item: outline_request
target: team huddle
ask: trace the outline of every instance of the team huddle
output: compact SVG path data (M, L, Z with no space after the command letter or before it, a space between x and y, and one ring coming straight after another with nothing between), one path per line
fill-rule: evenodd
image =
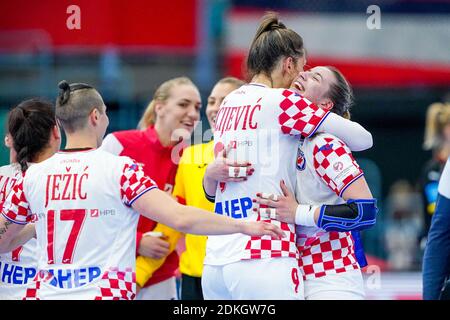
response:
M55 105L39 99L24 100L9 113L5 145L10 148L11 164L0 168L1 205L0 226L0 299L132 299L152 296L151 287L146 285L150 277L137 273L148 261L136 257L145 231L153 230L157 222L187 235L207 235L200 281L203 299L365 299L361 270L366 264L359 231L375 225L377 211L376 202L352 153L372 147L372 136L360 125L349 120L353 91L343 75L333 67L317 66L305 72L306 56L302 38L279 21L272 12L264 17L250 48L247 63L250 80L247 84L227 78L217 83L210 96L217 109L208 106L206 113L214 134L213 142L184 149L179 168L169 160L173 152L163 146L182 145L192 132L199 118L200 102L192 83L184 77L174 88L173 81L155 93L154 104L144 115L138 129L111 134L103 139L109 123L106 107L99 92L88 84L61 82ZM145 140L161 143L150 158L143 159ZM171 110L160 100L174 99L176 88L186 96ZM192 163L199 172L195 179L182 180L182 173ZM174 190L167 188L167 177L160 178L161 172L166 172L175 182ZM189 199L199 197L212 204L201 206ZM167 156L166 166L152 167L158 160ZM191 157L194 149L203 153L200 161ZM61 150L61 129L65 132L66 146ZM218 88L223 88L221 99L216 99ZM173 138L174 131L188 133ZM166 133L174 141L163 141Z

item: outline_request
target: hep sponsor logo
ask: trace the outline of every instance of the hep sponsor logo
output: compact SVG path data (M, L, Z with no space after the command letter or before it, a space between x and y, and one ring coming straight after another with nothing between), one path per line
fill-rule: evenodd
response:
M37 272L35 268L24 267L19 265L4 263L6 262L0 262L0 277L1 283L13 284L17 285L26 284L34 278Z
M248 197L240 198L222 201L215 204L215 213L228 216L232 218L239 219L246 218L248 215L247 211L252 208L252 199Z
M43 270L39 271L39 275L40 279L50 285L55 287L68 289L80 287L92 282L100 277L101 273L101 269L98 267L87 267L89 268L69 269L55 269Z

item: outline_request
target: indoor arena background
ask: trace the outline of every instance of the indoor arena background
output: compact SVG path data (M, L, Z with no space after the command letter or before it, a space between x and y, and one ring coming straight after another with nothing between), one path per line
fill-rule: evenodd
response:
M39 96L54 100L57 93L57 82L63 80L88 83L98 88L105 99L111 123L108 132L134 128L157 86L167 79L182 75L190 77L200 88L203 103L202 120L208 94L216 80L228 75L243 78L245 56L261 16L268 9L279 11L283 22L303 36L308 56L308 65L334 65L344 73L354 88L356 99L353 117L372 133L375 145L370 150L355 154L365 173L380 209L377 225L362 235L370 266L365 269L367 295L369 299L420 299L422 287L420 275L425 235L424 224L424 206L419 179L422 169L431 156L431 152L422 150L426 110L431 103L450 101L450 1L424 0L405 1L395 0L366 1L211 0L130 1L110 0L33 1L18 0L0 2L0 115L3 123L9 109L25 98ZM79 6L81 15L79 28L69 29L68 23L71 13L67 8L72 5ZM202 143L201 132L209 128L206 119L198 129L193 143ZM1 165L8 162L8 151L2 147L0 157ZM379 7L379 19L374 21L376 12L371 5Z

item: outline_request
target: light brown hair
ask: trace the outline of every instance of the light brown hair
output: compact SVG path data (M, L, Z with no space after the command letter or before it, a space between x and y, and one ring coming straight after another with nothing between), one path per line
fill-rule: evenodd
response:
M274 12L267 12L263 17L259 27L252 42L247 59L247 66L248 78L250 79L255 75L261 73L268 75L272 72L281 57L288 57L299 58L305 55L302 37L292 30L287 28L279 19L278 14Z

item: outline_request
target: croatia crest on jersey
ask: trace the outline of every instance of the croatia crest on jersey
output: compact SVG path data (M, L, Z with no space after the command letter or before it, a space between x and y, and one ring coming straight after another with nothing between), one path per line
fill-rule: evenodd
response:
M305 169L306 165L306 160L303 152L299 146L298 149L296 162L296 166L297 170L302 171Z

